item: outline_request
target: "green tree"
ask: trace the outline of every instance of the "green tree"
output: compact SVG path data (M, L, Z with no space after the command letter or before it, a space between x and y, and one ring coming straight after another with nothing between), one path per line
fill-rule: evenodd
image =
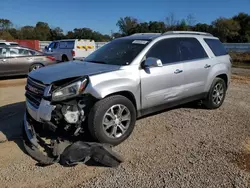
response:
M22 27L19 33L19 39L28 39L33 40L37 39L36 33L35 32L35 28L32 26L25 26L23 27Z
M212 23L215 29L214 30L214 34L218 36L221 40L223 42L230 42L235 41L233 40L239 36L239 32L241 28L240 29L240 24L236 21L232 19L223 18L219 18Z
M8 31L13 38L15 39L19 39L20 34L20 30L19 30L15 28L12 28L8 29Z
M51 41L55 40L59 40L64 38L65 37L63 31L60 27L57 27L53 29L50 29L50 40L53 40Z
M11 21L7 19L0 19L0 30L7 30L11 28L12 28L13 25Z
M34 29L35 31L37 40L46 41L46 40L50 40L51 36L50 28L48 24L49 23L41 22L37 22L37 23Z
M166 30L164 22L150 21L148 25L148 32L157 33L164 33Z
M189 25L187 24L185 19L182 19L178 25L176 26L176 30L183 31L188 31L189 29Z
M213 26L211 25L199 23L197 24L193 27L194 32L195 31L198 31L202 32L213 33Z
M121 33L126 36L129 35L133 34L134 30L135 32L135 28L138 24L138 23L137 19L136 19L132 17L126 17L124 18L120 18L117 23L116 25L119 27Z
M7 31L4 30L0 31L0 39L3 40L10 40L14 39L13 36Z
M239 35L238 40L240 42L250 42L250 15L249 15L245 13L239 13L239 14L233 17L233 20L237 21L239 23L240 27Z
M117 32L114 33L113 32L111 38L113 39L114 38L118 38L122 37L122 34Z

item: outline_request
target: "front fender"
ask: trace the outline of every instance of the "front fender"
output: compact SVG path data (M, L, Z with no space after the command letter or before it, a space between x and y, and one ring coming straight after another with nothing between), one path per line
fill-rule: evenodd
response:
M130 78L120 78L122 77L110 80L104 80L96 84L92 83L90 79L90 81L86 89L85 88L85 93L91 94L91 95L97 99L102 99L109 95L120 92L127 92L132 93L136 101L137 109L141 108L140 107L140 84L139 79L136 79L132 77Z

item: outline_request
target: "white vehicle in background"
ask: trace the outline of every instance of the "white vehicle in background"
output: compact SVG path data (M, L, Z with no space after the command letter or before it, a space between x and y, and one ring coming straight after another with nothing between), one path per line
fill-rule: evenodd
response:
M64 61L80 60L84 59L86 57L94 51L95 51L95 41L87 39L66 39L64 40L60 40L54 41L49 44L49 46L46 46L44 52L48 54L52 55L59 61L66 62Z
M10 42L4 41L0 41L0 46L18 46L20 45L16 42Z

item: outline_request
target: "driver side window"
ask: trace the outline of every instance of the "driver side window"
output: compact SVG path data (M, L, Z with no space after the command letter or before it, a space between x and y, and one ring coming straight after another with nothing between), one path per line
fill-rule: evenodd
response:
M48 47L48 49L52 49L52 50L57 48L59 44L58 42L52 42Z
M180 60L180 53L179 49L178 42L175 38L172 38L168 39L164 39L160 41L159 41L155 44L152 47L149 51L146 56L146 58L151 57L157 58L161 60L162 62L162 64L168 64L181 61Z

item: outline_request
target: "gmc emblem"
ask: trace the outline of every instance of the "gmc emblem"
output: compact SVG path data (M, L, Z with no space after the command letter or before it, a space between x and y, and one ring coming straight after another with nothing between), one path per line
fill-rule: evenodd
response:
M36 94L40 94L39 90L38 89L31 86L32 85L27 85L27 89L32 92Z

